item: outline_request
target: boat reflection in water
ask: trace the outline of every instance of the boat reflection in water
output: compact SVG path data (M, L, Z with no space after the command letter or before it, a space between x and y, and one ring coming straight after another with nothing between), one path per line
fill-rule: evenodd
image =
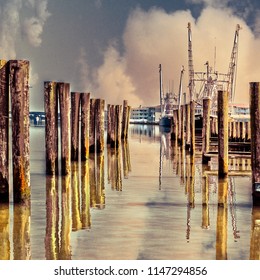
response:
M45 176L44 149L41 148L39 134L44 133L44 129L32 128L32 190L31 207L8 204L0 204L0 259L85 259L202 259L260 259L259 221L260 217L260 208L252 206L250 170L250 160L241 158L231 159L228 167L238 174L219 181L216 169L217 163L214 159L207 165L201 165L201 154L191 155L171 140L170 132L160 130L159 126L134 126L130 127L128 142L122 142L117 150L106 147L103 153L93 155L85 162L72 162L70 176Z

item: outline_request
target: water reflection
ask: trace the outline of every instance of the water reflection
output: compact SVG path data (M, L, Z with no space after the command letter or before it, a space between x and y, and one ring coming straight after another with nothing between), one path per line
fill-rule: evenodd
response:
M252 210L252 214L251 231L250 250L250 260L260 260L260 206L254 206Z
M30 207L23 205L15 204L13 210L13 254L14 260L30 260L31 258L31 252L30 231L31 212Z
M1 246L0 255L0 260L9 260L10 258L10 230L9 217L10 219L9 210L9 204L7 203L3 203L5 204L0 204L0 242Z
M54 260L59 259L59 204L58 181L58 177L54 176L47 176L46 179L46 224L45 247L45 251L46 255L45 256L47 260Z
M91 226L91 222L90 203L90 190L89 171L89 162L87 161L83 161L81 164L81 211L81 215L82 229L89 229Z

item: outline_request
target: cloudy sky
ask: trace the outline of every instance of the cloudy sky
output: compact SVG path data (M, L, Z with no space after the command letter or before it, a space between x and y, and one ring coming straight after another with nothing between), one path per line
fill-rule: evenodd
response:
M104 98L107 103L120 104L126 98L133 107L141 105L157 105L159 101L159 83L158 64L162 64L163 69L164 89L172 89L177 93L182 64L185 69L183 88L187 92L188 78L188 58L187 23L191 22L194 63L194 71L206 71L204 63L208 61L218 72L227 73L230 60L236 25L240 24L243 29L239 32L238 65L235 102L248 102L249 81L260 81L260 5L259 0L119 0L0 0L0 50L2 59L28 59L30 63L30 83L32 87L30 92L31 110L43 110L43 81L62 81L69 82L71 86L71 91L91 92L92 97Z

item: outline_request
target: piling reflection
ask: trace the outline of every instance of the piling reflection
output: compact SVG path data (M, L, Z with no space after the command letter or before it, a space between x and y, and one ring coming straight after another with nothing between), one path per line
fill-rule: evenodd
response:
M123 170L124 178L127 179L129 174L131 171L131 162L130 158L129 143L127 139L124 142L123 140L121 145L122 151L122 156L123 166Z
M89 171L89 162L87 161L83 161L81 164L81 215L82 229L88 229L91 227L91 223L90 204L90 190Z
M108 162L108 170L109 182L111 185L111 189L114 190L118 191L122 191L122 170L121 165L122 167L121 154L121 147L116 148L118 149L110 148L107 150Z
M202 225L201 225L203 229L209 229L210 225L209 210L209 179L207 175L204 175L202 177ZM205 165L203 169L208 168ZM204 174L204 172L202 173Z
M260 260L260 206L254 206L252 209L252 214L251 231L250 250L250 260Z
M75 231L80 230L82 227L80 212L80 181L79 166L78 162L75 161L71 163L71 170L72 168L71 175L71 192L72 212L72 230Z
M67 176L62 176L61 195L61 223L60 244L60 250L59 259L66 260L70 260L71 258L71 241L70 243L71 237L72 226L71 209L71 176L69 175L65 175Z
M47 260L54 260L59 259L59 207L58 180L58 176L47 176L46 179L46 224L45 247L45 256Z
M225 179L219 179L218 190L218 203L217 216L216 237L216 259L219 260L226 260L227 258L227 217L228 211L227 204L228 182L228 178L223 178Z
M9 204L7 203L3 203L5 204L0 204L0 242L1 246L0 255L0 260L10 260L10 230L9 217L10 219L9 210Z
M30 229L31 213L30 206L23 205L19 204L15 204L13 210L13 254L14 260L30 260L31 258L31 252L30 233Z
M104 175L104 152L97 154L90 154L89 161L89 171L90 193L90 205L92 208L96 208L103 209L105 206L105 194Z

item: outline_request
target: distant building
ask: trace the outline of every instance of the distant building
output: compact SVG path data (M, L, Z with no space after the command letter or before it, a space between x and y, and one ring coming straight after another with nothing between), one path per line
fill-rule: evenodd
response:
M160 106L156 106L146 107L139 106L138 108L132 108L131 110L130 119L130 123L150 123L155 124L159 123L160 111Z

